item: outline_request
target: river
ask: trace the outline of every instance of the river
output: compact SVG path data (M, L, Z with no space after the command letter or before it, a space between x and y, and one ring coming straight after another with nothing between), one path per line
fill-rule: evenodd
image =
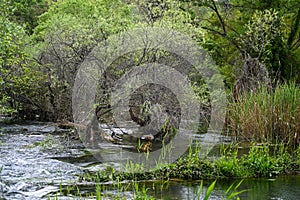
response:
M87 171L102 170L104 166L87 151L80 141L72 139L70 130L59 129L59 128L50 123L30 123L26 124L1 125L0 142L0 166L1 170L0 179L0 199L6 200L15 199L57 199L86 199L83 197L78 197L75 193L71 194L61 193L62 187L68 187L77 186L81 192L82 196L87 193L95 190L95 184L91 183L84 183L77 177ZM238 196L242 199L282 199L286 200L291 199L297 199L300 195L300 176L283 176L270 179L248 179L243 182L239 189L246 189L247 191ZM169 181L163 185L159 182L150 181L145 183L149 188L147 194L158 199L198 199L197 191L199 187L199 182L191 182ZM211 199L222 199L228 187L233 183L239 182L239 180L218 180L216 186L211 195ZM107 199L113 199L118 196L127 199L132 199L135 195L133 190L130 189L122 191L117 190L112 187L107 186L103 193L109 194ZM204 189L213 181L204 181Z

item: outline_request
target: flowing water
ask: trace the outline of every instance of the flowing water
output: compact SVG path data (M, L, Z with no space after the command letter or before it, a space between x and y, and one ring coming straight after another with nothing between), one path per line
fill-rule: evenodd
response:
M79 140L75 140L70 137L73 133L68 130L61 129L52 124L46 123L29 123L27 124L1 125L0 136L0 175L0 199L56 199L85 199L86 193L95 192L96 187L95 183L86 183L83 181L79 181L79 176L87 171L92 171L103 170L105 165L93 157L85 148ZM272 179L250 179L243 182L240 188L248 191L240 195L241 199L297 199L300 195L300 176L286 176ZM150 181L139 185L146 184L149 189L147 194L159 199L198 199L197 192L199 188L199 182L174 182L176 181L160 182ZM121 191L108 183L101 186L105 199L113 199L117 197L123 197L126 199L132 199L135 195L134 191L136 185L126 182L122 183L125 189ZM212 194L211 199L222 199L226 190L230 185L239 180L219 180ZM204 181L204 191L211 182L212 181ZM64 191L67 186L72 189L68 192ZM80 192L81 197L78 196L77 186ZM96 199L92 197L89 199Z

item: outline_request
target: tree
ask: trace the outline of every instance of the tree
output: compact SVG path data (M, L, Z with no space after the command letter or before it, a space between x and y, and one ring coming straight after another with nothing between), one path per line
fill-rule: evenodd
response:
M30 110L32 115L38 114L42 106L40 101L37 101L44 91L40 81L43 80L43 76L35 62L26 54L26 39L27 37L24 28L20 25L14 22L10 21L12 7L7 6L2 1L0 19L4 23L1 23L0 28L0 101L4 107L8 107L11 112L21 112L26 113L26 111Z
M48 8L48 4L51 3L51 0L6 0L3 6L5 6L7 10L9 10L10 15L9 13L8 19L11 21L23 26L26 31L28 34L32 34L33 30L37 25L38 20L38 16L45 12Z
M57 1L50 6L49 10L40 16L40 20L38 25L34 30L32 38L35 44L33 48L35 53L34 57L43 68L43 70L47 76L46 80L49 93L50 111L53 115L55 120L72 120L71 98L74 81L77 70L85 58L99 42L103 41L110 35L118 33L123 31L134 24L134 18L131 11L132 7L119 0L113 2L105 0L67 0L63 1Z
M246 63L255 63L260 62L257 66L266 67L271 78L276 82L282 80L297 79L299 68L299 63L297 57L299 44L298 40L299 36L299 21L297 25L299 2L283 0L277 1L253 0L248 1L240 0L226 0L222 1L206 0L184 0L186 4L192 5L192 7L184 7L188 12L193 13L195 26L200 26L207 31L203 45L206 48L212 53L222 72L230 76L226 79L231 82L229 85L233 84L231 74L236 74L235 80L243 76L243 69ZM256 44L252 41L255 31L259 31L268 41L264 40L263 48L259 50L257 48L260 43L259 38L256 38ZM196 10L200 8L207 12L203 15L197 15ZM293 50L291 50L291 43L293 43Z

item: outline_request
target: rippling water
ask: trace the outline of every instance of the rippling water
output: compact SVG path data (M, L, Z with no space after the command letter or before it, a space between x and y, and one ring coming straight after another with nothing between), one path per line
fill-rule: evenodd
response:
M66 142L62 136L65 130L62 130L50 124L32 124L28 125L19 125L1 126L0 147L0 166L2 166L2 172L0 178L0 198L9 199L39 199L51 192L58 191L60 184L69 184L77 180L78 174L82 173L82 168L79 166L60 161L52 158L57 157L69 156L76 157L84 155L84 153L80 147L80 143L71 145L66 148Z

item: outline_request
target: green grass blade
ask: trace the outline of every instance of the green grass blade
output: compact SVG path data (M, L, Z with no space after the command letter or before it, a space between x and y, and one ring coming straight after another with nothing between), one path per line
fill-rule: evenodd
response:
M215 186L216 182L216 179L208 188L205 194L205 196L204 200L208 200L211 194L211 193Z

